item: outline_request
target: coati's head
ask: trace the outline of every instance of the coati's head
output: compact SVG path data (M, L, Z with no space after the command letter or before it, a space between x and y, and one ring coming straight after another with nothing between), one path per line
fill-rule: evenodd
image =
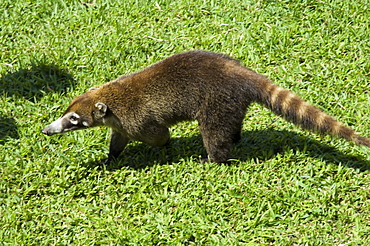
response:
M92 88L87 92L79 96L72 101L65 112L60 118L53 122L42 130L42 134L43 133L49 136L56 134L64 133L70 131L89 128L95 126L104 125L104 118L107 116L108 108L103 102L96 102L97 99L95 95L95 88Z

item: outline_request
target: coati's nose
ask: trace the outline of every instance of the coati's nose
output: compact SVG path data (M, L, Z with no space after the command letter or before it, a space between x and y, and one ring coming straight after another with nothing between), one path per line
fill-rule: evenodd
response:
M47 132L44 128L42 131L43 134L47 135Z
M48 132L48 127L47 127L43 129L42 132L44 134L48 136L53 135Z
M47 126L42 130L42 133L49 136L60 133L65 132L65 127L62 126L63 120L64 119L60 118L58 119Z

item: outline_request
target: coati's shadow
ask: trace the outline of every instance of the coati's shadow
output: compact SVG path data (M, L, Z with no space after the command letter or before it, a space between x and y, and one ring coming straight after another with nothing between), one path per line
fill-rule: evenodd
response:
M18 71L1 74L0 81L0 93L6 94L7 96L11 96L22 97L28 100L33 101L38 98L42 97L45 93L64 92L67 88L72 86L75 82L72 76L64 69L52 64L47 64L35 62L31 66L30 68L17 70Z
M75 82L72 76L64 69L52 64L46 64L38 62L34 62L30 68L7 72L0 74L0 94L3 96L13 97L15 101L23 98L32 102L48 93L60 93L66 91L67 88L72 86ZM6 137L15 138L19 138L17 127L16 123L14 119L3 114L0 112L0 144L4 144Z
M198 134L188 137L172 138L168 145L161 147L152 147L140 142L136 142L129 145L126 148L117 160L105 166L107 170L115 170L124 167L130 167L134 169L141 169L155 165L165 165L171 163L175 163L180 161L189 159L192 157L196 160L201 159L201 156L206 156L206 151L202 142L201 136ZM92 166L101 165L101 161L97 162L92 162L88 164Z
M16 139L20 138L19 137L19 136L15 121L13 118L11 118L3 117L0 113L0 145L3 145L5 141L6 138L8 137Z
M298 151L314 158L319 158L329 163L340 164L352 168L363 170L361 171L370 170L370 162L360 156L348 155L337 150L335 148L294 132L284 130L280 131L271 129L264 130L250 131L244 132L241 140L232 150L231 154L232 158L242 161L247 161L253 159L266 160L271 159L278 154L284 155L288 150ZM195 135L190 137L178 138L172 139L171 143L165 147L154 148L141 143L134 144L127 147L118 160L106 166L106 170L114 170L129 166L134 169L140 169L152 166L156 164L164 165L170 163L174 163L191 158L200 161L200 156L205 156L206 154L200 135ZM87 164L92 166L96 166L97 162Z
M328 163L332 163L338 165L343 165L350 168L354 168L363 171L370 170L370 161L366 160L364 157L355 155L349 155L342 152L331 146L324 143L302 135L292 131L282 130L268 129L264 130L243 132L243 137L233 150L232 155L233 156L242 161L253 159L266 160L273 158L278 154L284 155L288 150L292 150L294 154L296 152L304 153L309 157L321 159Z

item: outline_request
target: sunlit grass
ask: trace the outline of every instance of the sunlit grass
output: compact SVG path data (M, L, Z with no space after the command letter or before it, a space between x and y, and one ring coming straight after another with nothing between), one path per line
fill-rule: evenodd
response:
M268 245L361 245L370 240L369 150L341 140L300 130L258 105L252 105L245 119L243 138L232 151L233 165L201 164L199 159L205 152L196 122L185 122L171 128L172 140L170 147L154 148L134 142L129 145L117 163L106 166L98 164L108 155L108 129L99 128L50 137L41 134L42 128L61 115L71 99L93 86L98 86L121 75L137 71L174 53L197 49L210 50L227 54L308 100L366 136L370 136L369 43L370 10L368 2L330 1L102 1L87 3L75 1L37 1L2 0L0 4L0 220L0 240L3 245Z

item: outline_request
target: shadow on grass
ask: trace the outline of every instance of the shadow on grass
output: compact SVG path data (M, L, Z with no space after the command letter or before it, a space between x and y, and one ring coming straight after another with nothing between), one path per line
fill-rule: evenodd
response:
M272 159L278 154L282 155L289 150L296 152L304 153L308 156L324 160L325 162L344 165L350 168L354 168L363 171L370 170L370 162L360 156L348 155L335 149L335 148L294 132L286 131L272 130L249 131L243 133L242 139L233 149L231 154L233 158L242 161L257 159L261 161ZM118 160L106 166L106 170L115 170L127 166L136 169L141 169L152 166L156 164L164 165L170 163L177 162L192 157L200 160L199 156L205 156L206 152L203 146L200 134L191 137L177 138L173 139L169 145L161 148L154 148L141 143L134 144L127 147ZM88 167L94 167L97 165L102 165L100 161L87 163Z
M33 102L37 99L42 97L46 93L59 93L64 92L67 88L72 86L75 82L72 76L64 69L52 64L35 63L28 69L21 69L15 72L11 72L6 74L1 74L0 81L0 91L8 96L12 96L21 97Z
M328 163L339 165L343 165L350 168L359 169L362 171L370 170L370 162L363 157L364 156L346 154L329 145L306 136L304 136L295 132L283 130L282 131L271 129L265 130L244 132L245 139L244 137L237 145L237 149L235 149L239 154L237 158L243 161L252 159L267 160L273 158L278 154L284 155L284 153L291 149L294 153L299 152L313 158L320 159Z
M45 64L36 62L32 64L31 68L25 69L21 69L17 71L0 74L0 92L1 96L6 96L14 98L16 100L25 99L33 102L42 97L47 93L61 93L65 91L75 83L75 81L71 75L65 70L55 65ZM0 114L0 144L4 144L4 143L8 137L13 138L19 138L17 127L15 120L8 116Z
M11 138L18 139L19 137L19 136L16 124L14 119L12 118L2 117L4 116L0 115L0 143L1 145L5 143L6 138L10 137Z

